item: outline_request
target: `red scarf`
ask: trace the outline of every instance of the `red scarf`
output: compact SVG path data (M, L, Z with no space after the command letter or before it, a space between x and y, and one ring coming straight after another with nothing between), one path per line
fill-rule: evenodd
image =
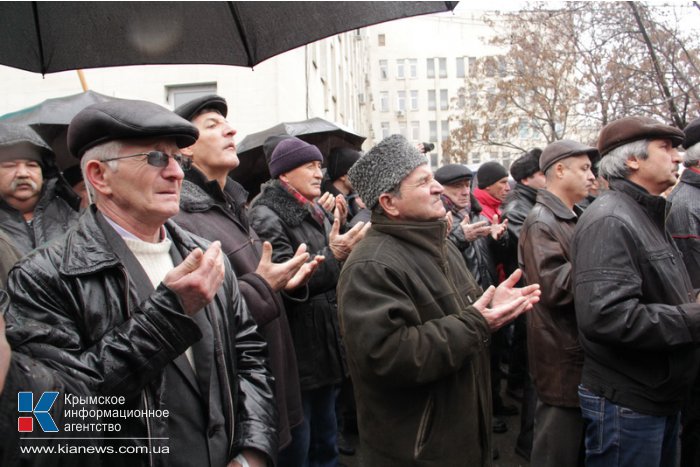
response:
M491 195L486 191L476 187L473 191L474 196L478 200L482 207L482 215L486 217L491 222L494 215L498 215L498 223L501 223L501 211L500 209L502 202Z

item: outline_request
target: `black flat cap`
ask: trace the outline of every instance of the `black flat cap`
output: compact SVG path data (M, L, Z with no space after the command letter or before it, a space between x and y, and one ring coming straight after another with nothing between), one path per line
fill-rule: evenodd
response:
M556 162L568 157L582 155L587 155L591 160L592 164L600 158L599 153L597 149L572 140L559 140L551 143L543 150L539 160L540 169L544 172Z
M190 101L178 107L174 111L175 113L185 119L191 121L201 110L209 108L217 110L224 118L227 116L227 101L222 97L214 94L210 94Z
M684 149L688 149L699 142L700 142L700 117L690 122L685 128L684 131L685 137L683 145Z
M473 177L473 173L467 166L460 164L448 164L439 168L434 174L435 179L442 185L449 185L464 180L471 180Z
M602 128L598 139L598 149L602 157L614 149L628 143L640 140L649 139L670 139L675 147L683 143L685 135L680 129L661 123L652 118L636 116L620 118L619 119L609 123Z
M195 143L199 135L197 128L188 121L162 106L147 101L119 99L119 100L98 103L87 107L77 114L70 123L67 136L69 150L76 158L81 158L88 149L103 143L114 140L157 137L168 138L174 138L178 147L188 147Z

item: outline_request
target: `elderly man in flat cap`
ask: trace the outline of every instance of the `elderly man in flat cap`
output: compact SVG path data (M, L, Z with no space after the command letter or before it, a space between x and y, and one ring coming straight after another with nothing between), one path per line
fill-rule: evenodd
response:
M249 224L246 203L248 194L243 187L227 175L239 165L234 138L236 132L227 119L228 107L225 99L217 95L208 95L193 100L175 109L175 113L193 123L199 131L199 137L193 146L181 149L183 154L192 158L193 167L185 173L180 200L180 213L173 219L182 227L212 241L221 241L223 251L230 261L237 276L240 290L267 343L271 370L275 380L275 390L279 419L278 429L280 450L291 443L291 429L303 422L303 415L295 353L281 293L294 294L310 277L319 261L304 262L309 258L305 245L299 247L291 258L278 264L272 262L272 245L268 242L263 243Z
M180 154L180 148L193 145L199 133L189 122L158 105L142 101L119 100L91 105L75 116L67 131L70 152L79 159L93 203L67 235L38 250L12 270L9 281L12 304L9 312L19 324L8 328L8 339L17 351L29 354L86 385L94 401L109 412L101 419L103 444L115 452L102 458L103 465L210 466L270 466L277 451L276 418L270 373L266 365L266 345L240 293L233 272L218 242L210 243L183 230L168 220L178 212L181 183L192 159Z
M667 220L667 227L683 256L683 261L690 275L691 281L695 289L700 289L700 118L696 118L685 127L684 131L685 137L683 145L685 150L684 161L685 169L682 174L678 184L667 199L672 203ZM690 398L683 410L681 445L681 467L700 467L700 373L696 376L696 380Z
M345 262L338 285L339 309L350 371L355 387L360 438L365 449L365 465L369 467L491 466L492 462L491 439L491 406L489 366L489 343L491 333L531 307L540 295L537 284L519 290L513 287L520 277L519 270L497 288L491 287L484 293L469 272L457 249L447 239L446 211L440 197L444 189L434 178L425 156L400 135L392 135L382 141L358 161L349 172L351 182L372 212L371 229Z
M675 466L679 423L679 411L700 364L697 347L700 342L700 305L679 251L666 229L666 200L659 195L677 182L680 157L676 147L683 142L684 134L681 130L645 117L625 117L603 126L598 139L598 148L602 158L599 165L600 174L609 181L610 190L605 192L584 212L576 226L572 245L574 297L580 342L585 353L579 396L582 412L586 425L586 466Z
M598 149L570 140L560 140L547 145L539 159L539 166L546 177L546 188L538 191L535 205L528 215L520 231L518 254L525 282L541 284L542 297L527 316L527 335L529 366L537 396L531 464L536 466L549 467L584 465L584 426L578 399L578 389L583 361L583 352L578 342L571 272L572 267L570 245L576 223L582 211L576 204L586 197L595 179L591 169L598 156Z
M59 177L52 151L29 126L6 124L0 124L0 230L4 231L12 240L18 252L23 256L36 247L63 234L77 221L79 199Z

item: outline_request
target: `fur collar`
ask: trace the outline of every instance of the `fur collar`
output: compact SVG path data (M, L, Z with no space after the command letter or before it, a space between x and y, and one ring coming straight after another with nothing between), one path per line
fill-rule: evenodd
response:
M275 212L285 224L294 227L300 225L307 216L311 217L311 215L305 206L303 206L281 187L277 179L269 181L262 185L260 195L256 197L252 204L253 208L259 205L265 206Z

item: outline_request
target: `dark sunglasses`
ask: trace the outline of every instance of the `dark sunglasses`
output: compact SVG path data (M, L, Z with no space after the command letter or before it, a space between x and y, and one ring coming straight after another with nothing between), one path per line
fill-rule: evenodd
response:
M149 151L151 152L118 157L103 159L102 162L106 162L136 157L140 157L147 156L147 163L152 166L162 168L168 166L170 156L179 164L183 171L186 171L190 169L192 165L192 158L179 154L170 155L160 151Z

